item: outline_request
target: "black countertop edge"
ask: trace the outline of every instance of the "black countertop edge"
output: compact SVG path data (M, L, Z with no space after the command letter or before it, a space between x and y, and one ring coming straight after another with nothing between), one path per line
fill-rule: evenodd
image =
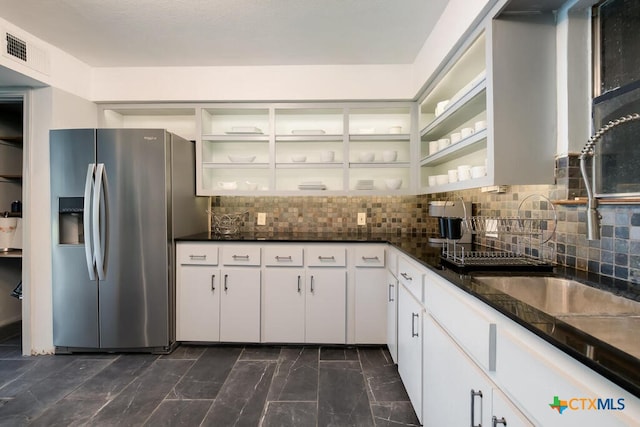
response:
M484 272L460 274L443 266L440 258L441 246L430 244L427 235L406 235L359 233L242 233L230 236L204 232L174 239L178 241L207 242L264 242L387 243L392 245L421 264L433 271L464 291L480 300L549 343L636 396L640 398L640 359L593 337L559 319L538 310L510 296L478 282L473 278L483 274L500 275L530 275L537 274L558 276L573 279L588 285L611 292L640 302L640 287L629 282L578 270L567 267L555 266L553 273L495 272ZM518 306L529 315L529 319L514 312Z

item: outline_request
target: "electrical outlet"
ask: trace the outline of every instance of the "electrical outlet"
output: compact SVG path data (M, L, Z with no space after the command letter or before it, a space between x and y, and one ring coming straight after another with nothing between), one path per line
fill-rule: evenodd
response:
M261 212L257 214L257 225L262 225L262 226L266 225L266 213L262 212Z
M359 212L357 216L357 225L366 225L366 213L364 212Z

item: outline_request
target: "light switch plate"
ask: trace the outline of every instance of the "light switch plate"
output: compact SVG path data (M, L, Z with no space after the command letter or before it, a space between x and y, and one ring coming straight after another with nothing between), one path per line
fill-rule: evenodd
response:
M266 214L267 213L261 212L257 214L257 225L266 225Z
M364 212L359 212L357 218L357 224L360 225L366 225L366 213Z

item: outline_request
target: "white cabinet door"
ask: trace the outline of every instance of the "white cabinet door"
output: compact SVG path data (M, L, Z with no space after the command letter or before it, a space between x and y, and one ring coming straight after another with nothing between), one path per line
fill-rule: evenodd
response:
M177 270L176 305L176 341L219 341L220 306L220 270L209 266L193 265L180 265Z
M271 268L265 270L263 288L263 342L292 343L303 343L305 339L305 274L304 269L298 268L293 269L285 268Z
M220 340L224 342L260 342L260 316L261 274L259 269L249 268L238 268L236 269L222 269L220 307Z
M386 324L387 318L386 314L387 308L387 273L385 269L379 268L356 267L355 276L355 342L358 344L382 344L386 343L386 335L387 329Z
M429 314L424 319L424 382L423 401L424 425L479 426L491 426L493 417L500 421L504 418L508 426L533 426L524 415L517 410L484 373L465 353ZM451 402L458 403L453 406Z
M344 344L346 340L346 270L341 268L337 269L331 268L312 268L307 271L306 300L305 342L310 343L323 343Z
M422 358L423 344L422 342L423 338L422 329L424 310L421 305L402 284L399 289L398 304L398 370L411 402L417 415L418 419L422 421L422 376L423 363ZM444 423L443 425L456 425Z
M386 317L387 325L387 346L394 362L398 364L398 346L397 335L398 327L397 308L398 286L398 282L394 275L390 272L387 272L387 319Z

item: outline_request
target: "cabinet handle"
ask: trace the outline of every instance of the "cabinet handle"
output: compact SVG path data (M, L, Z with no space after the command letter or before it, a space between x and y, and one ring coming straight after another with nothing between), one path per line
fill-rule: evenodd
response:
M292 257L290 256L275 256L275 259L278 261L291 261L292 259Z
M310 290L313 294L314 290L314 276L311 276L310 281Z
M244 259L249 260L249 255L234 255L231 257L235 260L236 259Z
M407 274L407 273L402 272L400 273L403 278L409 281L412 281L412 277Z
M318 259L322 261L325 260L335 260L335 256L318 256Z
M228 289L228 274L225 274L224 277L224 290L227 291Z
M505 426L507 426L507 422L505 418L504 417L498 418L494 415L493 417L492 415L492 427L496 427L498 423L499 424L503 424Z
M211 276L211 291L215 291L215 274L214 274L212 275Z
M207 256L206 254L199 255L195 254L191 254L190 256L189 254L189 259L192 260L206 260Z
M299 274L297 277L297 292L300 293L301 291L301 277Z
M417 318L419 318L419 314L417 313L412 313L412 337L417 337L419 336L417 332L415 332L415 323L414 319Z
M393 293L392 289L394 288L394 285L390 283L389 286L389 291L388 300L389 302L393 302L394 301L393 297Z
M482 400L483 396L482 392L483 391L479 390L477 392L472 389L470 395L471 399L471 427L481 427L482 425L481 421L480 423L476 425L475 422L475 397L478 396Z
M370 257L362 256L362 259L365 261L372 261L374 260L379 261L379 257L377 256Z

